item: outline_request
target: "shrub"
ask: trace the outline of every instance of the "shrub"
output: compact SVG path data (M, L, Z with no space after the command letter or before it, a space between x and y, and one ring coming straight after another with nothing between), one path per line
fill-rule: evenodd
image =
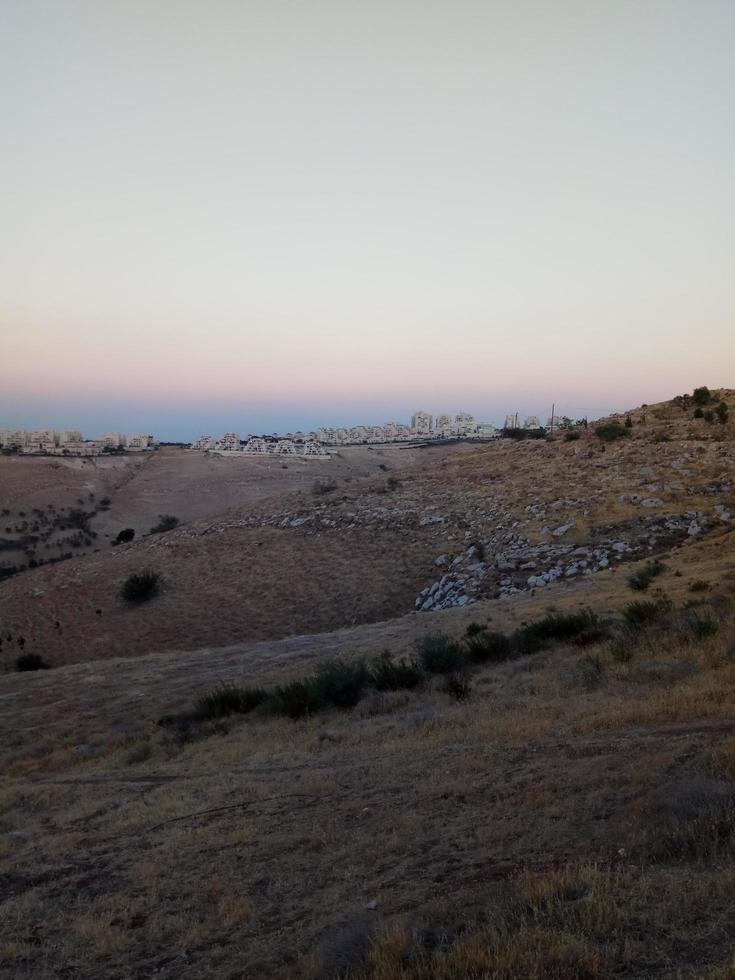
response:
M434 634L421 639L417 645L420 664L427 673L434 674L442 674L454 672L461 668L463 661L462 650L459 644L444 634Z
M564 436L564 440L568 442L580 440L580 432L572 430L569 431L565 432Z
M149 570L145 570L139 573L134 573L129 576L124 583L121 589L121 595L124 600L131 603L139 603L153 598L158 592L160 582L160 578L158 574Z
M660 575L666 570L666 566L659 559L657 559L647 562L643 568L629 575L627 580L630 588L636 591L645 591L656 576Z
M447 693L451 695L456 701L461 702L465 701L469 698L471 691L471 686L468 676L462 672L454 672L447 675L443 689Z
M685 627L695 640L702 640L708 638L718 632L719 624L709 616L702 616L690 609L684 616Z
M702 408L701 407L697 407L694 411L693 416L695 419L699 419L703 418L704 413Z
M486 631L487 631L487 626L474 621L468 624L465 630L465 636L468 638L475 636Z
M654 601L648 600L637 600L626 605L622 612L624 621L630 626L639 628L654 623L667 613L671 611L672 605L669 599L659 599Z
M395 476L391 476L387 478L386 484L387 488L392 491L398 488L400 481Z
M501 662L514 657L514 646L511 638L501 632L491 632L486 630L470 635L465 641L465 647L469 660L476 663Z
M131 528L127 528L120 531L115 539L119 543L124 543L132 541L135 535L135 530Z
M729 414L727 406L723 401L715 408L715 414L718 420L721 424L725 424L728 420Z
M424 675L418 663L414 660L403 659L395 661L391 658L389 651L385 651L382 655L374 660L370 668L370 681L378 691L392 691L404 689L414 689L420 685Z
M596 426L595 431L596 435L602 440L606 442L611 442L629 435L629 430L623 425L615 421Z
M370 679L370 673L366 664L363 660L348 661L340 659L326 660L317 665L310 685L319 704L331 704L340 708L354 707L359 701Z
M708 582L704 580L698 579L691 582L688 588L689 591L695 593L701 592L705 592L709 590L709 586Z
M705 410L703 417L705 422L710 423L714 422L715 416L714 412L711 410Z
M150 528L150 533L163 533L174 529L179 523L179 518L173 515L163 514L159 516L159 523Z
M631 416L627 416L625 422L625 427L629 429L633 427L633 422Z
M245 688L230 684L223 684L198 700L195 708L198 717L209 720L224 717L233 713L244 714L248 713L261 704L268 698L268 692L262 688Z
M297 680L275 688L264 703L264 708L274 714L282 714L294 719L298 719L319 709L320 704L309 681L301 681Z
M575 613L551 613L539 620L518 629L513 636L513 644L517 653L528 654L536 652L556 641L574 640L592 629L603 630L604 626L591 610L581 610Z
M332 492L337 489L337 483L333 480L316 480L312 486L312 492L316 495L324 495Z
M42 657L38 654L32 653L24 653L17 657L15 664L15 669L20 672L35 671L50 668L50 664L44 661Z
M697 388L693 391L692 400L697 406L706 405L710 403L712 399L711 393L707 386L704 386Z

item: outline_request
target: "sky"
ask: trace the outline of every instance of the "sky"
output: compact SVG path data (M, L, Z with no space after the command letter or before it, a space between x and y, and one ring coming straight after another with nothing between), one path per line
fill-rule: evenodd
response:
M176 0L4 0L0 11L0 426L79 428L92 436L109 429L144 430L168 440L227 431L265 432L407 419L413 410L471 413L501 423L506 413L595 415L669 397L699 385L735 387L735 5L729 0Z

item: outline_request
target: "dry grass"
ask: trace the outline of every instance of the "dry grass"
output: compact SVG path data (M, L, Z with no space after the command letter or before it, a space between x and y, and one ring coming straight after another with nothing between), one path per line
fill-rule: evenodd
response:
M706 579L712 586L703 596L719 630L698 639L675 619L632 639L626 659L608 640L584 649L562 645L473 673L471 699L459 704L443 691L441 677L413 691L369 692L352 711L329 710L297 721L248 715L189 729L158 725L159 717L187 712L201 694L224 682L269 686L302 676L324 657L364 658L389 648L395 656L410 656L419 637L440 630L458 639L472 620L506 632L543 615L549 605L562 612L588 607L615 620L632 596L622 573L610 571L498 602L281 640L70 664L54 671L5 675L0 696L0 979L117 980L123 977L198 980L221 977L383 980L646 977L732 979L732 910L735 897L735 704L735 620L729 604L735 586L732 530L671 552L655 585L681 609L691 580ZM421 477L439 493L466 466L465 480L486 492L499 459L479 450L433 461L445 472ZM517 464L530 468L557 446L498 448ZM647 447L635 434L622 452L637 466Z

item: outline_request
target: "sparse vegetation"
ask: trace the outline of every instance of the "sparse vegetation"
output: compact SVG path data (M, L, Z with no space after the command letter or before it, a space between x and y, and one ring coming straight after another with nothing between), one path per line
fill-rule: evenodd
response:
M155 572L147 570L137 573L131 573L121 587L121 596L127 602L132 604L141 603L152 598L158 593L160 584L160 576Z
M711 392L707 386L702 386L693 390L692 399L693 403L698 406L703 406L709 404L712 400Z
M158 523L150 528L150 533L162 533L170 531L176 528L180 522L178 517L168 514L160 514Z
M644 567L629 575L627 580L629 587L635 591L643 591L647 590L652 581L666 570L666 566L657 558L646 563Z
M629 429L624 425L616 421L612 421L595 427L595 433L603 442L613 442L629 435Z
M263 703L268 698L268 693L264 688L250 687L239 687L233 684L224 684L199 699L195 707L196 715L203 719L210 720L224 717L233 714L247 714Z
M135 530L131 528L125 528L119 532L115 540L118 543L126 543L132 541L135 535Z
M318 664L309 683L317 702L321 705L332 705L341 709L354 707L359 701L370 680L370 673L364 660L347 660L339 659L324 660Z
M417 644L418 658L423 669L430 674L445 674L460 670L464 660L462 648L459 643L444 634L434 634L423 638Z
M638 600L627 604L622 611L623 619L630 627L639 628L658 622L672 611L672 605L669 599L659 599L657 600Z
M374 660L370 667L371 683L380 692L400 690L404 689L409 690L417 688L424 681L424 674L417 661L404 658L395 660L391 657L389 651L385 651L382 655Z
M16 671L22 672L43 670L49 668L51 665L44 661L43 656L31 652L22 654L16 658L15 665Z
M333 492L337 490L337 484L334 480L328 479L323 479L321 480L316 480L312 486L312 492L316 495L325 495Z

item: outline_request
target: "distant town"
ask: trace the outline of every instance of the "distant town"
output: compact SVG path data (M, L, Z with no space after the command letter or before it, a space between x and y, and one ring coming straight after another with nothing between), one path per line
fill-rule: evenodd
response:
M30 431L15 429L0 429L0 447L5 450L26 455L93 456L118 452L138 452L152 449L155 444L154 437L146 434L126 434L115 432L107 433L97 440L85 440L80 430L68 430L60 432L52 429Z
M410 424L393 421L386 422L381 426L359 425L347 428L320 427L314 431L288 433L284 436L249 436L243 441L237 432L226 433L218 438L205 434L191 444L190 449L225 454L238 453L255 456L266 455L292 455L309 457L328 456L328 447L359 445L411 444L435 440L476 439L497 439L510 430L543 430L538 416L527 416L521 421L517 413L506 416L504 428L499 428L492 422L478 421L470 413L460 412L453 417L447 414L434 416L424 411L417 411L411 418ZM567 416L555 416L547 421L547 427L567 428L575 424Z
M544 431L538 416L530 415L521 419L518 413L507 415L502 428L489 421L479 421L467 412L434 415L424 411L417 411L412 416L409 424L391 420L380 426L360 425L349 427L319 427L316 431L241 437L238 432L229 432L217 437L203 435L188 446L191 451L213 452L219 454L297 456L311 458L329 456L329 447L360 445L416 444L439 440L488 440L521 430L540 433ZM86 440L79 430L57 431L53 429L25 430L0 428L0 450L25 455L86 456L154 450L160 443L151 434L110 432L94 440ZM579 424L564 416L555 415L547 420L546 427L563 429Z

